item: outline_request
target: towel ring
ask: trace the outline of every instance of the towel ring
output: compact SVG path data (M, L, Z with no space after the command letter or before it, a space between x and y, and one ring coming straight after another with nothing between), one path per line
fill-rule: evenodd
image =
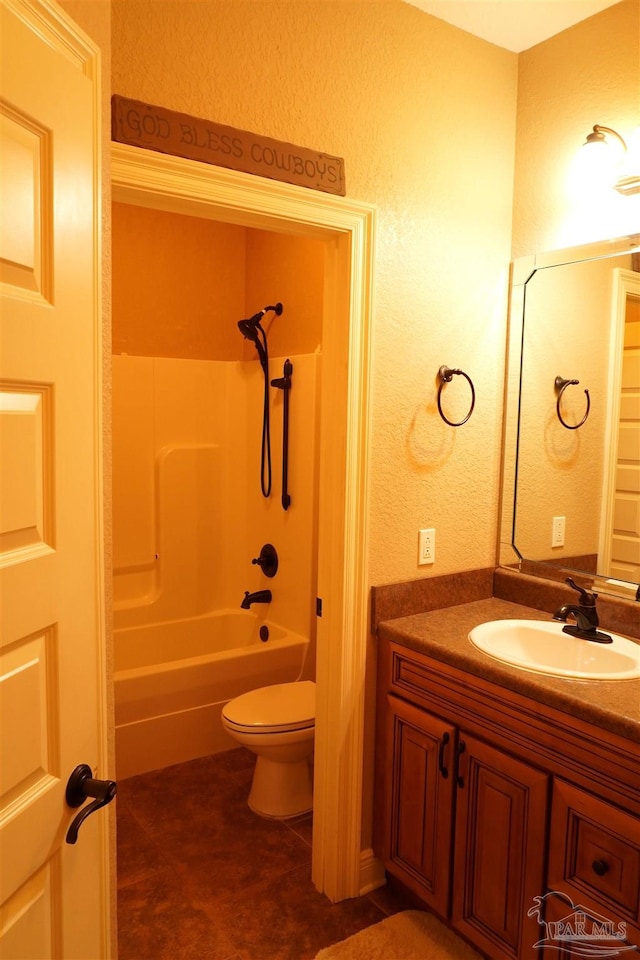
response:
M465 372L460 369L453 369L444 365L439 368L438 374L440 381L437 396L437 404L440 415L445 422L449 425L455 427L461 426L468 421L474 409L475 403L475 391L474 386L470 378ZM469 384L471 391L471 403L470 408L465 418L458 422L453 422L447 418L442 409L441 402L441 394L445 383L451 382L453 375L460 375L464 377Z
M587 420L590 410L590 398L588 389L584 390L587 404L585 413L581 421L574 425L570 425L563 419L560 408L561 399L564 392L569 385L579 385L579 380L575 379L567 379L557 376L554 381L556 390L558 393L556 408L559 421L565 428L573 430L581 427Z

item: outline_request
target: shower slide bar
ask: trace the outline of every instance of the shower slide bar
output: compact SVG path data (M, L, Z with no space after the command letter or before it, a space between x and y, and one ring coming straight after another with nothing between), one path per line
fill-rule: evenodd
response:
M272 386L283 390L283 437L282 460L282 495L281 500L283 509L286 511L291 503L291 498L288 491L288 456L289 434L289 395L291 387L291 379L293 370L293 366L289 359L284 362L283 371L283 377L271 380Z

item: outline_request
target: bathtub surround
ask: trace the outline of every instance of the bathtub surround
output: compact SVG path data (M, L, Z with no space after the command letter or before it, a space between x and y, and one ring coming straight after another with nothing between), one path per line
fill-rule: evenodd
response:
M296 397L291 411L289 468L297 504L284 515L276 495L266 502L259 495L262 374L256 361L235 362L120 356L113 357L114 397L114 587L116 626L176 620L226 608L239 608L245 591L269 586L274 596L267 615L300 635L310 636L312 602L315 598L313 528L315 469L316 384L319 356L296 356ZM253 561L265 541L275 544L279 558L278 575L267 581ZM281 454L281 418L272 415L281 408L282 392L271 390L273 458L277 464Z
M217 611L239 609L245 593L258 594L269 586L273 599L256 613L311 641L305 675L314 677L315 639L318 382L324 266L324 244L307 237L288 237L253 228L123 203L114 203L114 368L114 612L118 643L127 642L121 628L196 619ZM289 423L288 471L296 500L285 518L278 507L279 465L282 459L284 391L269 388L274 494L266 501L260 497L260 447L264 386L254 349L238 335L238 321L261 303L272 303L274 289L286 296L286 316L278 304L262 321L268 336L273 371L295 362L296 379ZM274 543L280 558L278 574L267 583L263 569L251 563L265 541ZM291 670L279 680L297 679ZM277 682L269 672L263 682Z

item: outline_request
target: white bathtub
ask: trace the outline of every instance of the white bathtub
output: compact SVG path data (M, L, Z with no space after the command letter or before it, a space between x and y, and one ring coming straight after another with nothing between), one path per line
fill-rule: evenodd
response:
M123 778L232 748L236 745L223 730L220 715L223 705L235 696L260 686L297 680L300 676L309 641L247 611L231 610L188 619L134 627L118 627L114 630L116 753L116 776ZM260 639L260 627L268 629L268 640Z

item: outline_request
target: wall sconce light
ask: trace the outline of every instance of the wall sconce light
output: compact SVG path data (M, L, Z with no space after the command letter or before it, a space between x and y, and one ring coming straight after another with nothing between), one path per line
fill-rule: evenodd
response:
M592 152L595 145L600 153L605 149L608 155L604 163L599 165L608 167L612 176L614 188L623 195L629 195L640 192L640 149L630 151L621 135L614 130L606 126L596 124L590 134L586 137L585 146L590 146ZM622 149L623 158L621 162L616 156L616 150L612 151L612 143L607 139L607 135L618 141ZM638 133L633 137L639 141L636 147L640 147L640 127ZM634 163L635 169L631 170Z

